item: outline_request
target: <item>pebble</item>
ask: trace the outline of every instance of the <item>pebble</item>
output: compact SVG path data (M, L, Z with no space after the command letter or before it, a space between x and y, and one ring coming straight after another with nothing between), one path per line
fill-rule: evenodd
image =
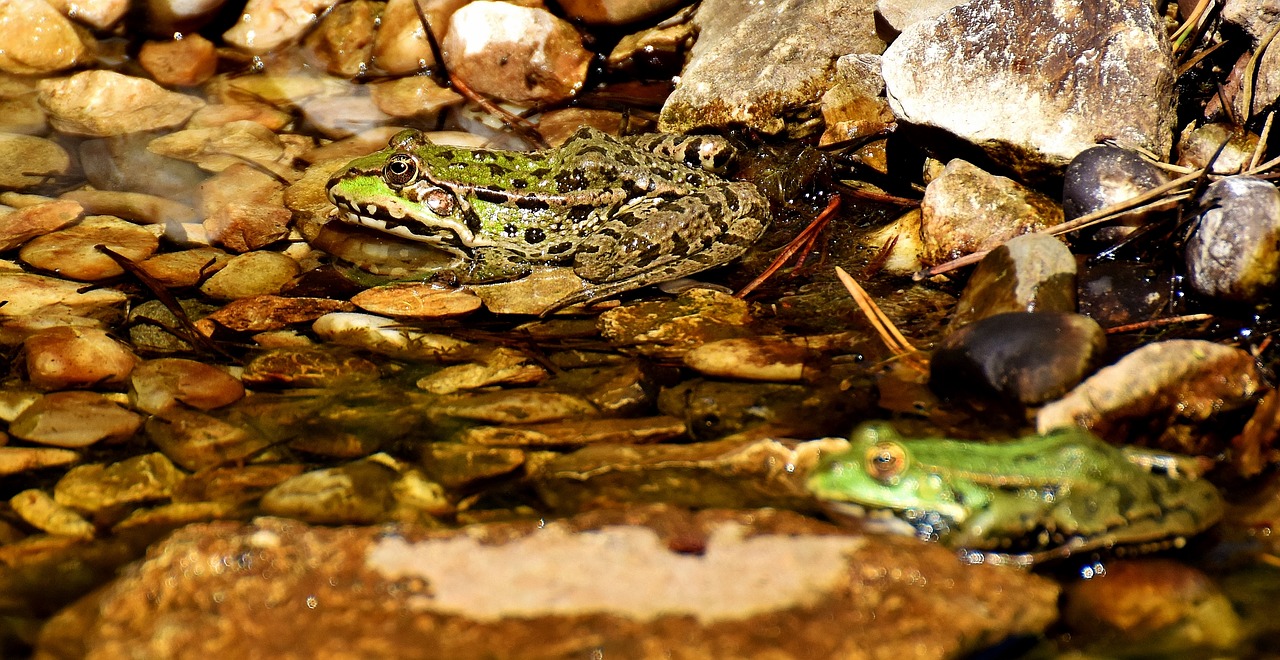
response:
M245 365L242 377L245 383L255 387L334 388L351 387L378 380L381 375L378 365L371 361L360 357L322 348L312 347L276 348L257 354Z
M113 258L97 249L99 245L105 246L134 263L145 260L158 249L159 243L156 233L144 227L110 216L90 216L73 226L37 237L24 244L19 252L20 260L33 267L73 279L85 281L98 281L123 275L124 270Z
M1038 433L1045 433L1063 427L1078 426L1090 429L1105 438L1113 431L1123 435L1116 440L1134 440L1126 427L1127 421L1154 416L1167 421L1168 433L1175 433L1174 423L1203 422L1248 404L1264 383L1252 356L1243 350L1202 340L1175 339L1148 344L1130 353L1114 364L1100 370L1062 398L1043 407L1036 417Z
M47 114L51 125L60 133L85 137L104 137L134 132L170 128L180 125L206 103L196 97L166 90L150 80L98 69L78 73L68 78L45 80L38 84L40 104Z
M1048 4L1037 0L997 0L956 6L932 20L918 22L906 28L884 53L882 70L890 103L900 122L945 131L987 152L992 158L1026 176L1061 169L1079 152L1106 139L1115 139L1121 146L1145 148L1165 158L1171 150L1174 120L1174 64L1163 23L1147 0L1065 0Z
M130 439L143 423L142 416L123 407L110 398L98 393L69 391L49 393L27 408L10 424L9 431L14 437L42 445L76 449L87 447L102 442L115 442Z
M167 252L153 256L139 263L139 268L162 285L175 288L196 286L206 278L222 269L233 256L212 246L172 252Z
M114 216L142 224L161 225L166 228L199 221L198 213L190 206L162 197L145 193L90 190L77 190L64 193L58 198L74 201L82 205L86 214Z
M29 206L0 215L0 252L14 249L21 246L33 238L57 231L79 220L85 211L77 201L61 200Z
M798 381L803 378L806 360L812 357L805 338L801 337L793 339L755 337L723 339L709 342L693 348L683 356L684 365L707 376L738 379L785 382Z
M886 47L874 30L873 0L781 0L765 3L748 0L712 0L701 3L693 21L700 33L676 87L663 106L659 121L660 132L685 133L704 127L725 127L738 124L768 134L778 134L787 128L787 118L815 116L820 97L833 83L838 58L851 54L880 54ZM795 130L800 133L818 127L816 123Z
M622 25L655 17L673 10L683 4L682 0L562 0L558 4L569 19L593 25Z
M240 163L229 166L200 185L201 208L204 217L203 226L215 243L240 253L259 249L288 236L291 213L284 205L284 185L274 177L250 165Z
M45 0L5 0L0 6L0 71L20 75L53 73L74 67L89 57L86 46L71 23Z
M533 424L579 418L598 416L599 412L591 403L580 396L529 388L488 392L456 394L442 397L431 408L431 414L492 424Z
M451 442L433 442L424 444L421 463L426 474L432 479L448 489L458 489L474 482L511 473L525 464L525 452L515 448L487 447Z
M191 128L155 138L146 148L159 155L194 163L206 171L219 172L233 166L244 166L246 162L259 165L279 174L297 176L280 164L285 157L285 147L278 136L263 125L251 120L243 120L206 128Z
M1113 146L1094 146L1076 155L1066 169L1063 186L1063 211L1068 220L1092 213L1138 196L1169 181L1164 172L1134 151ZM1131 226L1141 225L1152 211L1140 214L1128 213L1117 220Z
M71 155L57 143L43 138L9 133L0 135L0 188L6 189L25 190L48 186L53 179L67 175L71 169Z
M308 30L313 27L320 13L335 5L333 0L249 0L244 8L239 21L222 35L227 43L248 53L261 55L295 42Z
M819 147L854 140L886 131L893 125L894 117L884 95L883 79L880 75L880 56L867 54L843 55L836 63L835 78L832 85L821 97L821 109L825 129L819 141Z
M597 318L601 335L613 345L630 347L650 356L678 358L688 351L711 341L744 336L751 318L748 306L745 302L728 294L708 289L689 289L673 299L631 304L604 312Z
M1192 128L1190 124L1180 138L1177 148L1177 165L1195 168L1208 168L1212 160L1212 172L1218 174L1236 174L1247 168L1259 143L1259 137L1231 124L1221 123L1209 123Z
M1215 181L1205 189L1199 200L1200 215L1194 231L1184 247L1187 267L1187 279L1195 290L1205 295L1235 302L1258 303L1277 294L1276 286L1280 279L1280 192L1270 180L1241 176L1232 176Z
M453 439L458 442L489 447L520 447L531 448L580 447L599 444L626 445L657 443L685 436L687 430L683 421L672 417L661 416L655 417L598 419L554 422L524 425L484 426L470 427L455 435Z
M149 41L144 43L138 55L139 64L159 83L166 86L191 87L202 84L215 74L218 62L216 48L214 44L197 33L183 35L181 39L170 41Z
M36 136L43 135L49 132L49 126L44 112L39 105L36 94L33 87L31 93L23 93L12 96L0 96L0 133L11 134L22 134Z
M448 366L418 380L416 386L420 389L437 394L446 394L496 385L526 385L535 384L546 379L548 374L545 368L531 362L530 357L524 352L508 348L500 347L489 353L478 363Z
M395 505L392 486L398 475L395 471L374 460L362 460L339 467L322 469L304 473L280 483L262 496L259 505L264 513L321 524L370 524L386 521Z
M13 511L27 523L40 530L53 535L86 538L92 538L96 531L94 526L73 510L59 504L46 492L36 489L29 489L15 495L9 499L9 504Z
M25 472L69 465L78 462L80 458L80 453L66 449L19 447L0 446L0 476L8 476Z
M379 22L383 4L364 0L355 0L334 5L324 13L319 25L308 33L302 43L302 52L310 61L319 64L319 68L333 76L350 79L363 75L367 70L370 60L375 27Z
M105 31L113 27L123 18L130 7L130 0L49 0L52 5L65 15L81 23L87 24L98 30Z
M1082 315L1060 312L1010 312L979 319L948 335L935 352L930 362L930 387L940 394L960 398L973 398L993 393L1006 400L1026 405L1035 405L1060 397L1078 383L1096 367L1106 343L1105 333L1095 321Z
M54 327L31 334L24 342L28 378L32 385L43 390L55 390L99 387L118 388L124 385L130 373L140 360L129 347L111 338L105 330L79 327Z
M59 479L54 488L54 500L60 504L82 512L93 513L121 505L168 499L174 487L185 476L161 453L148 453L107 465L95 463L74 467Z
M1014 237L992 251L981 260L967 282L953 313L950 328L954 330L980 319L1008 312L1076 312L1076 259L1061 240L1050 235L1036 232Z
M225 406L241 399L246 392L242 383L225 369L188 359L174 358L160 358L144 361L134 368L129 377L129 398L132 405L139 410L153 414L158 414L182 404L205 411Z
M574 97L584 84L592 54L582 46L582 37L571 24L543 9L487 0L476 0L454 12L441 47L447 68L476 92L514 103L558 103Z
M263 332L282 329L293 324L310 322L330 313L351 310L351 305L344 301L320 298L288 297L265 294L238 299L226 305L202 319L198 325L204 326L212 322L235 332Z
M453 90L442 87L427 76L410 76L389 81L373 83L368 86L372 101L381 111L392 117L403 119L413 119L432 122L444 110L460 104L463 100L462 96Z
M199 411L173 407L148 419L145 428L146 437L170 460L187 470L200 471L230 464L243 462L255 457L269 458L262 455L273 443L248 424L236 424Z
M993 249L1015 236L1060 224L1063 218L1063 211L1053 200L1006 177L993 175L961 159L951 160L940 175L927 185L921 207L921 261L932 266L977 251Z
M352 313L331 313L318 318L312 326L313 331L324 340L342 345L365 349L377 354L395 358L432 361L461 352L470 347L469 343L445 335L429 333L407 327L400 321L375 315Z
M385 74L394 75L412 74L427 70L436 64L432 50L425 37L425 31L419 20L414 0L389 0L383 10L381 24L374 37L372 52L373 68ZM443 39L451 13L468 0L427 0L419 3L438 41Z
M18 345L29 335L41 329L59 326L80 327L96 327L113 324L123 318L127 296L117 289L88 287L80 283L27 273L0 273L0 300L7 301L0 309L0 345Z
M366 289L352 298L351 302L367 312L394 318L417 319L451 318L468 314L481 308L481 299L468 289L454 288L425 283L405 282Z
M223 268L209 278L200 288L201 292L213 298L221 300L235 300L262 295L276 294L300 273L301 269L297 261L284 254L259 251L238 255L229 260Z

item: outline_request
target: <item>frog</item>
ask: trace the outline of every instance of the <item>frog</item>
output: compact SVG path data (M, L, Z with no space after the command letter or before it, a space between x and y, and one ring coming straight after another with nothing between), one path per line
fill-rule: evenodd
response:
M916 537L957 550L969 562L1029 566L1087 551L1111 550L1118 552L1151 551L1185 545L1187 539L1212 527L1223 516L1223 499L1215 486L1203 478L1178 478L1145 469L1139 465L1192 464L1190 458L1135 448L1119 449L1083 428L1070 427L1008 441L985 442L935 438L905 438L888 422L869 422L860 426L850 435L849 450L824 457L806 480L807 487L835 517L857 516L867 520L888 515Z
M454 258L444 270L464 285L512 281L549 267L569 266L582 281L582 288L559 302L556 307L592 302L652 284L682 278L735 260L760 238L770 221L769 204L756 185L723 177L737 150L720 136L649 135L616 137L591 127L581 127L557 148L531 152L438 145L413 128L398 132L381 151L353 160L328 181L327 190L339 220L439 248Z

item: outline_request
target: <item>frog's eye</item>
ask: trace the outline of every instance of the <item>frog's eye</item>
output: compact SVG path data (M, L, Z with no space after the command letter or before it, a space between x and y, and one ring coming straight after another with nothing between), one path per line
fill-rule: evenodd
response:
M902 447L896 443L886 442L880 442L868 449L865 458L865 466L868 473L878 481L891 485L895 484L899 476L907 469L907 458Z
M418 173L418 167L413 157L406 154L393 154L383 168L383 176L387 183L396 186L404 186L414 181Z

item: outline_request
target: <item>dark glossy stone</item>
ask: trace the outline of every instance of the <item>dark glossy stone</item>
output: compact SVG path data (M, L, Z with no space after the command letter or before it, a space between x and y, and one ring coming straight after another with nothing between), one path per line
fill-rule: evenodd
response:
M1196 229L1185 246L1188 280L1194 289L1206 295L1239 302L1258 302L1274 294L1280 274L1280 191L1268 180L1241 176L1222 179L1208 186L1200 199L1203 211Z

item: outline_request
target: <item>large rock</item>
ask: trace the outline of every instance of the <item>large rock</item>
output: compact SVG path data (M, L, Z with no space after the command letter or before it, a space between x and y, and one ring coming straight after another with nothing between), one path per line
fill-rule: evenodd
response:
M163 657L564 658L603 652L610 658L818 658L841 657L945 658L966 655L1015 635L1037 635L1056 618L1057 588L1049 580L1007 568L964 565L948 550L907 538L851 534L789 512L767 511L685 513L667 508L629 512L605 511L556 522L476 525L460 530L428 532L408 527L319 528L277 519L261 519L252 525L224 522L188 526L154 548L116 582L69 609L43 628L39 653L62 652L55 657Z
M1063 168L1077 153L1107 138L1123 146L1141 147L1167 157L1172 143L1174 65L1163 25L1147 0L1064 0L1056 3L1033 0L999 0L958 5L936 19L910 25L884 54L883 73L891 106L901 121L950 133L981 148L995 160L1027 173Z
M872 0L784 0L762 3L745 0L708 0L702 4L694 21L701 31L676 89L669 97L660 116L661 132L686 132L701 127L720 127L736 123L773 135L792 125L802 133L814 126L821 96L833 83L838 58L851 53L881 53L885 45L875 33Z

